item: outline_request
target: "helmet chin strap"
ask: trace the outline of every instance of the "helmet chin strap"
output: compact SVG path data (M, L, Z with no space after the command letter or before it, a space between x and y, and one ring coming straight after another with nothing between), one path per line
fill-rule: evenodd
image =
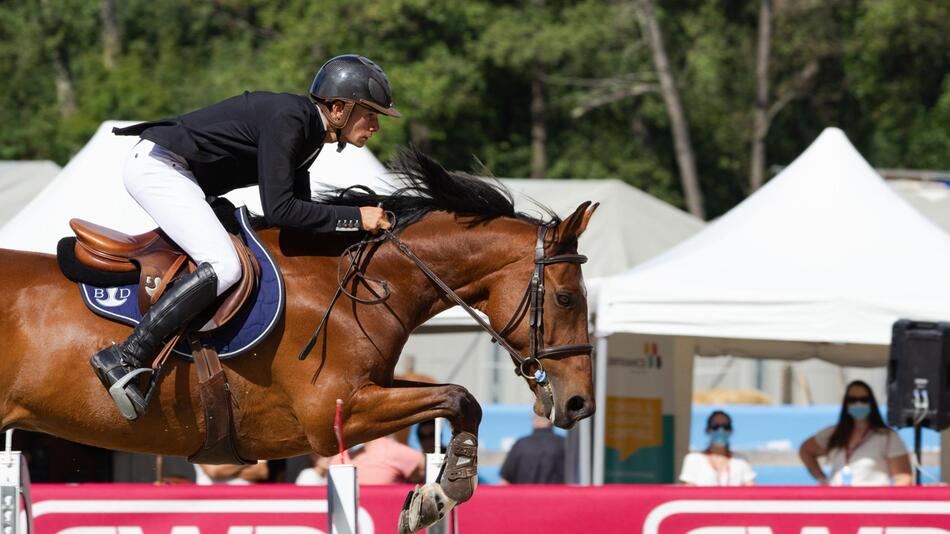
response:
M325 111L324 115L329 125L334 128L337 142L337 153L342 152L348 143L343 137L342 130L350 119L355 103L351 101L344 101L344 108L340 120L334 120L332 113L332 107L325 102L321 101L316 101Z

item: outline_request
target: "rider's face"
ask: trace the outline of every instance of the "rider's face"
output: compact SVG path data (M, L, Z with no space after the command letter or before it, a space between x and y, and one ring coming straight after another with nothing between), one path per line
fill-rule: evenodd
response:
M363 147L371 136L380 129L378 117L378 113L360 105L356 105L353 109L349 121L342 130L342 136L345 141L351 144L359 147Z

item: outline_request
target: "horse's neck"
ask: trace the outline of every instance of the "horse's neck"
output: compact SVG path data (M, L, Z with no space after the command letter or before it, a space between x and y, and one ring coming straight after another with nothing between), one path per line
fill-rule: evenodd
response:
M400 233L399 238L468 304L480 309L487 298L492 276L516 261L529 257L533 246L533 231L527 223L510 219L498 219L469 228L455 220L455 216L442 212L436 212L427 215ZM420 269L391 243L385 243L372 252L366 275L384 280L394 289L394 296L385 306L398 315L406 335L432 317L454 305L425 275ZM277 259L285 278L296 277L305 280L317 276L336 281L339 255L349 242L333 237L315 241L311 234L289 231L283 237L280 230L270 228L260 234ZM356 290L361 297L370 298L378 295L364 294L365 288ZM329 301L332 293L316 297L320 301Z
M487 299L491 277L514 262L527 257L530 244L525 238L525 223L507 219L498 219L470 228L458 223L453 216L443 213L433 213L405 230L401 238L416 255L469 305L479 310ZM425 275L419 268L410 262L410 267L404 271L407 275L404 283L412 285L405 289L414 293L417 297L412 315L421 323L454 305ZM401 258L400 263L404 265L409 259ZM393 247L393 253L400 253Z

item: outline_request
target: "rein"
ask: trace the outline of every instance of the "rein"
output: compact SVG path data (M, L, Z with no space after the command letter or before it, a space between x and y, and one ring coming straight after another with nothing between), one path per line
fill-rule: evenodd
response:
M544 257L544 241L548 227L541 225L538 230L534 261L535 268L528 286L512 317L499 334L487 322L417 256L390 229L383 229L380 237L365 239L349 247L341 254L338 266L338 287L318 327L298 357L302 361L313 347L320 331L326 324L331 310L340 295L344 294L354 301L366 304L377 304L386 300L390 294L389 285L384 281L366 277L357 267L362 260L366 245L388 240L392 242L400 252L413 262L447 297L464 310L492 337L492 341L497 343L508 352L516 366L515 371L517 375L533 379L542 389L553 420L553 394L541 361L542 358L553 358L568 354L591 354L593 347L588 343L563 345L545 348L543 342L544 267L558 263L584 264L588 257L578 254L568 254ZM384 290L383 295L375 299L362 299L347 291L344 286L352 276L381 284ZM505 337L512 332L527 314L529 315L530 340L530 354L527 358L509 344ZM343 258L349 256L350 262L344 274L340 275Z
M381 303L388 299L391 293L388 282L365 276L357 267L362 260L366 245L383 242L387 236L382 237L364 238L359 242L350 245L341 253L337 268L337 288L327 308L321 321L308 341L298 356L298 360L304 360L312 349L315 344L320 332L325 326L333 307L342 293L352 300L359 303L371 305ZM363 299L345 289L345 285L353 277L366 281L377 282L383 289L383 295L373 299ZM350 262L345 272L341 276L341 268L345 257L349 258Z

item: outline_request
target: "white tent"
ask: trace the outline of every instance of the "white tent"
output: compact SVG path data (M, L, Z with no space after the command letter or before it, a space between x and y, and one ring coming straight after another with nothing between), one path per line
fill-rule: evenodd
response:
M637 463L630 454L645 444L628 441L617 428L627 421L613 408L627 402L657 399L654 416L675 419L670 461L682 458L687 443L692 355L728 355L798 359L816 357L848 365L884 365L887 356L893 323L896 319L950 320L950 284L944 283L950 268L950 237L894 193L851 145L842 131L830 127L797 159L757 192L692 238L648 262L603 283L597 313L598 355L596 375L598 410L595 423L594 482L604 480L605 446L608 464L612 454L622 478L624 468ZM629 363L662 356L663 368L644 370Z
M708 338L698 342L699 354L724 354L794 358L818 357L846 364L881 365L885 360L893 323L897 318L950 319L950 285L940 282L950 270L950 237L891 191L837 128L829 128L794 162L752 196L691 239L647 263L606 282L599 306L597 331L601 336L625 332Z
M122 184L122 169L126 155L137 141L137 137L112 135L111 129L134 123L125 121L107 121L102 124L91 139L47 186L5 225L0 228L0 247L50 253L54 253L58 239L71 234L68 224L69 219L77 217L128 233L138 233L154 228L155 224L127 193ZM344 186L361 183L379 190L387 190L388 186L384 179L385 169L368 149L351 146L339 153L327 146L310 169L313 185ZM252 212L261 213L260 201L256 186L231 192L226 196L238 205L246 203Z
M53 179L60 170L59 166L51 161L41 160L37 161L0 161L0 228Z

